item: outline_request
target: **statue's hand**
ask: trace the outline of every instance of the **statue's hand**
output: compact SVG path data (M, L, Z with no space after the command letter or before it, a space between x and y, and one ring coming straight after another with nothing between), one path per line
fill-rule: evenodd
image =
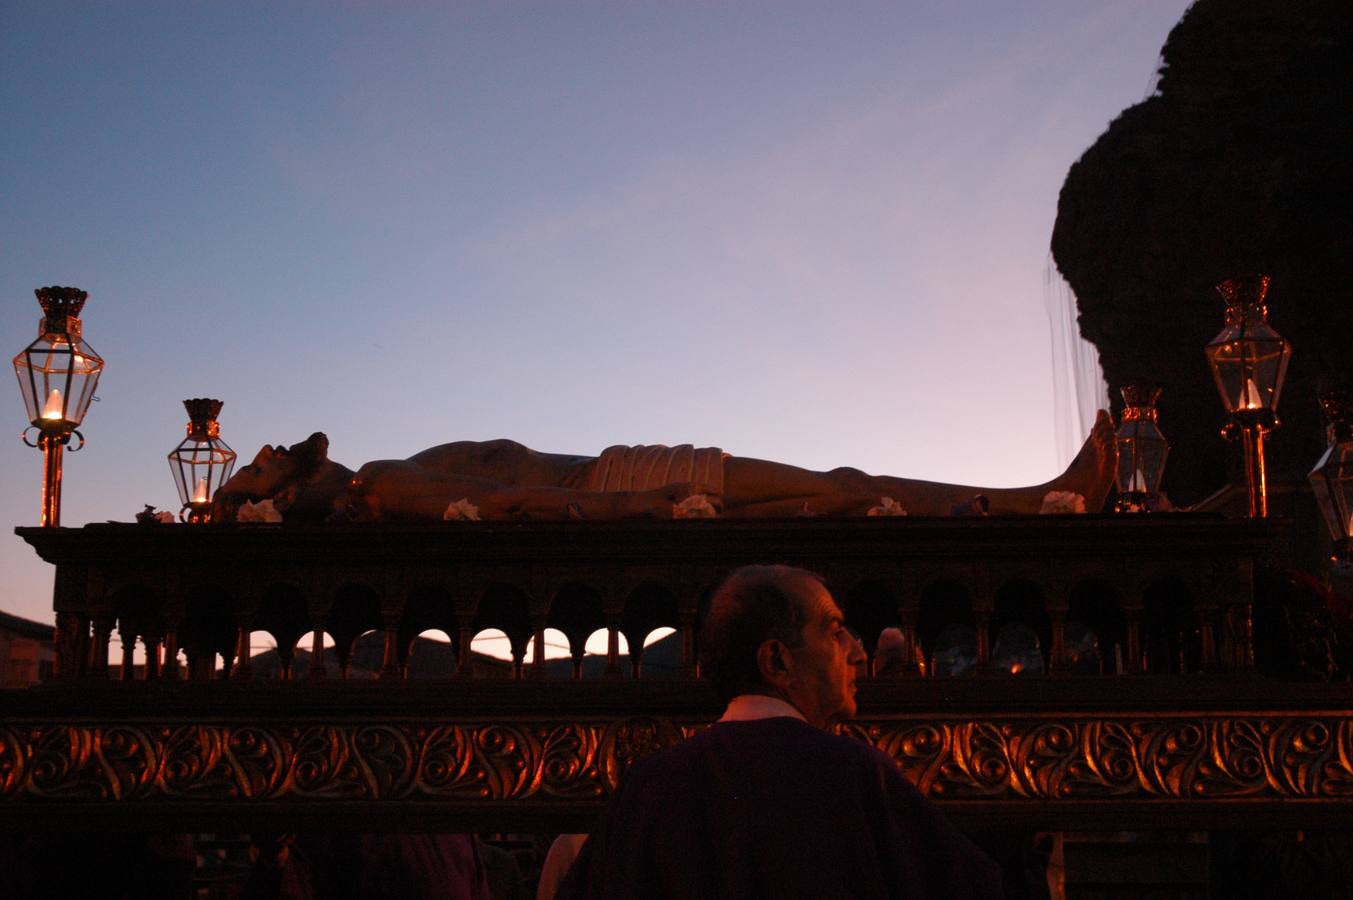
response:
M656 518L674 518L673 508L689 498L702 495L717 512L722 512L723 497L706 485L696 482L676 482L650 492L657 495L656 504L658 508L652 513Z

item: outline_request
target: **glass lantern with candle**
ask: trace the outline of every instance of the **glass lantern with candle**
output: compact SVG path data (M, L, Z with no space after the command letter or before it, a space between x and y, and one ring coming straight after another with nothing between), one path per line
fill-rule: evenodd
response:
M88 296L87 292L76 288L52 286L37 289L35 293L43 311L38 338L12 359L31 425L45 434L71 434L81 424L95 393L105 363L83 338L80 314Z
M80 440L71 448L74 452L83 446L84 438L78 429L94 396L104 363L83 338L79 315L88 297L87 292L71 287L52 286L37 289L35 293L43 311L38 338L12 359L31 428L37 432L36 440L30 440L26 428L23 435L24 442L43 451L44 467L41 525L56 528L60 523L61 489L64 450L74 436Z
M1265 301L1270 281L1267 275L1251 275L1222 282L1217 288L1227 305L1224 329L1204 348L1220 395L1233 420L1221 432L1228 439L1239 439L1242 444L1248 496L1248 514L1252 517L1267 517L1267 499L1264 444L1266 435L1279 425L1276 410L1291 354L1291 346L1268 325Z
M1117 455L1117 487L1119 494L1118 511L1146 511L1153 508L1159 495L1161 480L1170 448L1158 426L1156 405L1162 392L1159 388L1133 385L1123 387L1121 392L1125 405L1116 435Z
M189 416L186 438L167 456L182 504L180 518L190 523L199 524L210 521L212 497L217 489L230 478L237 455L220 437L219 415L224 403L217 399L197 398L182 401Z
M1204 348L1219 392L1228 413L1240 416L1256 416L1270 420L1277 407L1291 353L1290 345L1268 323L1265 301L1270 281L1267 275L1253 275L1227 280L1216 287L1227 304L1224 329Z
M1316 499L1341 557L1347 563L1353 539L1353 391L1341 390L1321 393L1320 404L1327 418L1329 446L1308 476Z

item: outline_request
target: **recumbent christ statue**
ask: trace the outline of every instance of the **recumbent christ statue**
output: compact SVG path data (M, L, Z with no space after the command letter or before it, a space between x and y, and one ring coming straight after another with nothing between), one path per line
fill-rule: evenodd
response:
M724 517L775 517L800 515L863 515L887 496L912 515L946 516L981 495L992 514L1037 514L1048 491L1066 491L1083 495L1089 512L1101 509L1114 478L1115 450L1112 420L1101 410L1085 444L1065 472L1045 484L1012 488L984 488L868 474L850 467L817 472L781 463L726 454L717 448L616 445L593 457L538 452L510 440L450 442L404 459L370 461L355 472L328 458L328 440L321 432L292 447L266 446L216 492L213 519L231 522L241 504L271 499L288 520L439 521L449 505L464 499L477 506L481 519L672 518L674 504L703 493Z

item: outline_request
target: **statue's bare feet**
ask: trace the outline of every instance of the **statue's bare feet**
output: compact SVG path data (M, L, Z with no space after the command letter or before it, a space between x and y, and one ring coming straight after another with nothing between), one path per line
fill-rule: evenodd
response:
M1099 410L1090 434L1075 458L1066 471L1049 485L1050 489L1071 491L1081 494L1085 499L1087 512L1099 512L1103 507L1116 478L1117 452L1113 420L1107 411Z

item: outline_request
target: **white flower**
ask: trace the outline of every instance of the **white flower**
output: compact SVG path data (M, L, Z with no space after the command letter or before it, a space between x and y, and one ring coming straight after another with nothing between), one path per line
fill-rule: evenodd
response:
M284 519L274 505L273 500L269 498L255 503L247 501L237 509L236 521L240 523L280 523Z
M673 519L699 518L712 518L717 517L718 513L706 494L693 494L673 506Z
M448 506L443 515L443 521L479 521L478 507L470 502L467 498L462 498Z
M1084 514L1086 510L1084 497L1079 493L1064 491L1050 491L1044 496L1039 514L1058 514L1077 513Z
M177 520L173 513L169 511L160 511L155 514L155 521L166 524L174 524Z
M870 508L867 512L867 516L874 517L907 516L907 510L898 502L889 497L882 497L880 505Z

